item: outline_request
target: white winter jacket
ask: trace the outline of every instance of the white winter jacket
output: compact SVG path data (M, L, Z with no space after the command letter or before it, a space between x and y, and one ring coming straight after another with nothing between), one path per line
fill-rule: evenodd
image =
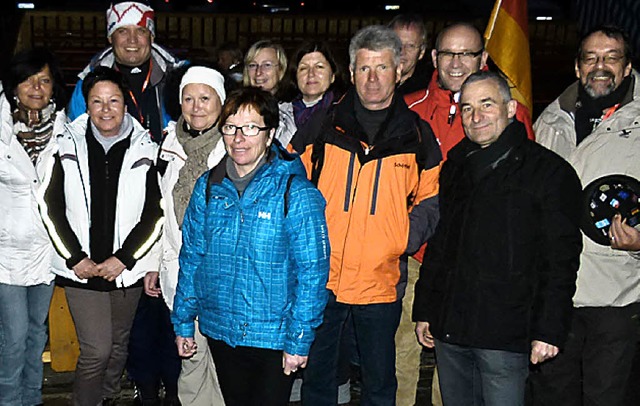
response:
M167 134L161 146L160 159L168 162L164 175L159 176L160 189L165 203L165 224L161 239L162 247L162 257L159 275L160 284L164 299L169 309L173 309L173 301L177 284L179 267L178 257L182 243L182 234L175 215L173 196L173 189L177 182L179 173L188 158L177 138L175 127L177 122L171 121L166 129ZM226 152L221 138L208 157L207 168L212 168L218 164Z
M66 205L66 216L84 251L91 256L89 238L91 197L86 130L89 118L86 112L71 123L66 125L64 133L57 138L58 150L64 172L64 193ZM151 139L147 131L132 117L133 129L130 145L124 156L118 184L113 250L117 251L140 219L144 207L148 164L155 162L158 146ZM156 242L159 238L164 220L162 217L155 225L154 232L137 251L145 254L138 259L133 269L125 269L115 280L117 287L125 287L133 285L149 271L156 271L159 265L160 247ZM46 178L39 196L42 215L50 235L58 251L70 255L54 255L53 266L56 274L77 282L86 283L86 280L79 279L71 269L67 268L65 260L71 256L57 232L53 221L49 215L49 210L43 197L48 185ZM50 163L47 168L47 179L51 176L54 159L50 159Z
M3 92L0 97L0 213L0 283L21 286L30 286L43 283L50 284L54 277L51 267L53 248L38 211L37 192L44 175L44 162L55 152L55 134L60 133L66 120L64 110L56 112L52 139L47 146L40 154L35 167L24 148L13 133L13 121L9 102Z
M546 108L534 125L537 142L554 151L570 162L578 174L584 187L594 180L607 175L622 174L640 179L640 75L634 70L632 74L634 78L632 100L622 106L600 124L595 131L576 146L575 119L575 105L577 98L577 82L569 87L562 95ZM584 246L577 281L577 290L573 299L575 307L586 307L623 306L640 301L640 257L637 253L615 250L607 246L598 245L583 235Z

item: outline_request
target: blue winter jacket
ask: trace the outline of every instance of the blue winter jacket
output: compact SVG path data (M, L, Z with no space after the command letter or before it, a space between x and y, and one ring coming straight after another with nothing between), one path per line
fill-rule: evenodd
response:
M198 316L202 333L214 339L221 340L232 346L243 346L282 350L290 354L307 356L314 337L314 330L321 324L323 311L328 297L326 286L328 276L330 252L325 215L325 201L321 194L306 178L304 167L297 155L290 155L276 143L270 148L268 162L259 169L241 197L230 179L225 177L221 182L211 184L207 203L206 192L209 171L200 177L196 184L184 218L182 230L183 243L179 258L180 269L172 319L176 334L183 337L194 337L194 318ZM290 175L294 175L287 191L287 185ZM285 216L285 199L288 211Z

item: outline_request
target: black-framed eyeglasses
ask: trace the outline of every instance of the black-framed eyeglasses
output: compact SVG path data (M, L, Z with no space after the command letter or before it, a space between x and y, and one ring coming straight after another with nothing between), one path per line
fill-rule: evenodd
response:
M451 60L457 56L461 61L469 61L479 56L483 53L483 50L475 51L454 52L448 51L443 51L437 50L437 57L443 60Z
M270 127L261 127L254 124L247 124L242 126L238 126L231 124L224 124L221 128L221 133L226 136L232 136L236 135L238 128L244 136L251 137L257 136L261 131L265 131L270 129Z

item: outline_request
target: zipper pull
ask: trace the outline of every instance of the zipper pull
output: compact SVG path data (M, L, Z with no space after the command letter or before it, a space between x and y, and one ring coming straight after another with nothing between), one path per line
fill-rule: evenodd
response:
M365 155L368 155L370 151L370 149L368 145L367 147L365 147L364 151Z

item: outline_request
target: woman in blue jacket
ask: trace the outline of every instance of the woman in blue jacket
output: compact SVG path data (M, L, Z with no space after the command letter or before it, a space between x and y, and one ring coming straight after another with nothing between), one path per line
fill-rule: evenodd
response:
M325 202L320 193L307 180L299 157L288 154L273 137L279 122L277 101L269 93L256 88L246 88L231 94L224 105L219 123L227 154L220 164L203 175L196 184L182 224L183 244L180 254L180 270L172 317L177 337L178 352L183 356L193 355L194 318L198 315L203 335L207 335L226 405L287 405L292 380L290 373L306 366L308 352L327 300L326 286L329 264L329 243L324 212Z

